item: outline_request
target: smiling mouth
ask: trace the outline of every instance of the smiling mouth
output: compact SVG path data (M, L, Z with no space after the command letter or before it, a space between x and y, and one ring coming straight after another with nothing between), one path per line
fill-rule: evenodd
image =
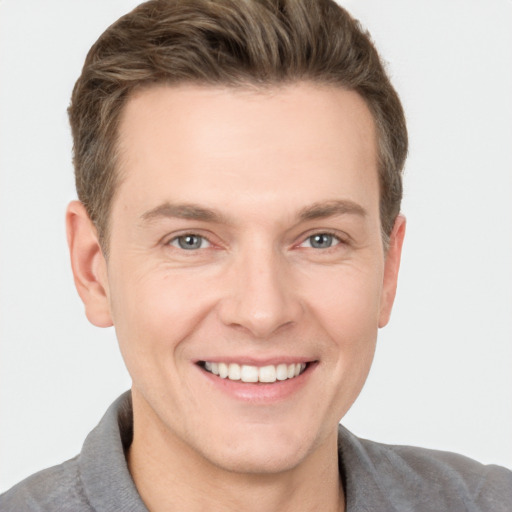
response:
M239 381L247 383L273 383L277 381L284 381L296 378L306 370L310 363L300 363L269 365L259 367L250 365L240 365L236 363L230 363L202 361L197 363L206 371L221 378L235 381Z

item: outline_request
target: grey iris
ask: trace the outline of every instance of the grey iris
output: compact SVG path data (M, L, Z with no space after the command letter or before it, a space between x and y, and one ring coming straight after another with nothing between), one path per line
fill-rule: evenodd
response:
M313 248L323 249L331 247L333 243L333 236L329 234L321 233L323 234L317 234L310 237L310 243Z
M185 250L192 250L201 248L202 241L202 237L195 235L185 235L178 238L178 243L180 247Z

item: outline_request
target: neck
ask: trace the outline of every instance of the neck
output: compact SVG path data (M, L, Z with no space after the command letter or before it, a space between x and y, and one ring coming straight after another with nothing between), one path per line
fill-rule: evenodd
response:
M128 465L137 489L150 512L165 512L173 510L196 512L207 510L211 512L227 512L243 510L249 512L265 510L269 512L305 512L321 510L326 512L345 511L344 496L339 476L337 452L337 431L323 445L318 447L295 467L285 471L263 474L234 472L216 466L162 428L155 428L147 414L134 416L142 421L135 420L133 441L128 453Z

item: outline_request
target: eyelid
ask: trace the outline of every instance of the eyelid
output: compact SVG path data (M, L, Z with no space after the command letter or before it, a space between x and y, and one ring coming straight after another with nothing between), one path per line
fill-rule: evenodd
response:
M303 244L310 238L316 235L322 235L320 234L328 235L333 237L341 244L348 245L350 242L350 237L346 233L331 229L325 228L327 229L314 229L300 235L298 242L294 244L294 247L299 247ZM334 248L339 244L337 244L331 247Z
M175 247L170 244L179 238L188 235L200 237L210 245L201 249L219 248L223 246L222 242L213 240L217 237L211 232L205 233L200 229L185 229L169 234L162 238L162 245L173 247L184 252L184 249ZM347 233L339 231L335 229L323 228L325 229L313 229L301 234L298 238L298 241L292 244L292 247L298 248L308 240L312 236L323 234L331 236L336 239L339 243L329 248L334 248L340 244L346 245L350 245L351 241L351 237ZM323 251L327 251L329 249L323 249Z
M162 242L161 243L165 246L172 247L182 251L184 250L171 244L178 239L182 237L189 236L195 236L203 239L208 242L209 246L201 249L207 249L215 246L220 244L213 241L214 236L210 233L205 233L200 229L195 230L193 229L183 229L183 230L169 234L162 238Z
M335 235L328 233L318 233L309 236L302 242L301 247L308 242L307 248L309 248L320 251L325 252L335 248L343 243L341 239ZM312 244L311 239L318 235L325 235L332 238L332 244L326 247L314 247Z
M182 235L176 236L170 239L167 243L167 244L180 250L188 250L181 247L179 245L179 239L189 236L194 237L201 239L201 246L204 240L208 246L204 247L200 247L196 249L191 249L193 248L188 249L191 253L195 250L205 249L211 247L211 242L205 237L204 236L193 233L187 233ZM174 245L174 242L178 243L176 244L178 245Z

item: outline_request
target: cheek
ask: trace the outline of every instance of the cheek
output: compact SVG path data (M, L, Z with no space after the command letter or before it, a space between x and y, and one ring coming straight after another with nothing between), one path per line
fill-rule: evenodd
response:
M309 308L329 340L322 358L329 366L329 374L332 379L331 386L332 390L343 390L343 392L335 392L332 398L333 409L343 416L356 398L364 384L371 366L375 350L378 329L380 293L381 287L378 271L372 270L364 272L354 268L350 271L333 273L328 279L323 279L322 295L324 299L320 301L318 293L315 300L310 299Z
M357 343L366 339L370 333L377 333L380 309L380 299L382 287L382 274L378 265L361 268L346 268L320 276L313 282L308 283L308 290L305 294L310 308L323 326L333 339L343 338L346 343Z
M201 323L202 319L208 312L211 299L205 289L201 289L196 278L184 276L174 276L168 273L152 271L139 274L133 272L128 279L124 275L112 276L112 291L111 304L116 331L122 353L128 365L130 360L134 362L151 359L162 362L180 348L179 344Z

